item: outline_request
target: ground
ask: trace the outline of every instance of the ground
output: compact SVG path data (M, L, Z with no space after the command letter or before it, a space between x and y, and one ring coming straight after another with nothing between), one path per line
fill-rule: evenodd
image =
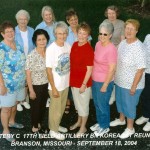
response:
M12 145L4 139L1 138L0 141L1 150L7 150L5 149L14 150L45 150L49 149L54 150L64 150L62 149L69 150L100 150L98 149L105 150L120 150L118 149L125 150L148 150L150 149L150 132L145 133L147 132L142 131L142 129L144 125L140 126L135 125L136 134L135 134L130 138L123 140L117 137L117 136L123 132L126 126L122 126L111 128L110 127L109 138L107 133L103 138L95 138L93 134L90 130L89 127L94 124L96 123L95 110L93 104L93 100L91 100L90 105L90 113L87 125L88 130L84 137L85 138L81 138L77 139L73 137L77 130L67 132L70 134L66 134L67 137L65 141L58 141L49 137L45 137L44 139L40 139L35 136L33 137L31 133L30 110L25 110L25 109L21 112L17 112L17 122L25 124L25 128L21 130L15 129L11 129L11 133L18 137L16 140L18 145L12 144ZM61 124L63 126L69 128L69 126L76 122L76 118L77 120L77 115L74 109L74 106L72 105L70 113L68 115L64 115ZM113 120L118 117L118 114L116 108L116 104L114 103L111 107L111 120ZM48 108L45 109L47 109L46 114L44 120L44 124L45 128L47 126L48 118ZM139 103L137 110L137 118L142 115L141 114L141 104ZM24 141L28 142L28 146L25 146ZM40 146L36 146L37 142L41 145ZM0 126L0 131L2 131L2 129ZM47 133L46 136L48 136ZM45 143L48 142L50 143Z

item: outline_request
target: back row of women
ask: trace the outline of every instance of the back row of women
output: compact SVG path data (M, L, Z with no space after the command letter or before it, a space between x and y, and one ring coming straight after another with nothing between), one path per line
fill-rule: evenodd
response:
M76 138L80 137L87 131L86 124L89 113L89 105L91 94L91 88L96 111L97 124L91 127L91 129L97 137L109 132L111 126L126 125L125 117L127 117L127 127L124 132L120 135L120 138L127 138L136 132L133 126L136 115L136 107L143 89L142 98L144 111L143 116L136 121L137 125L149 121L150 115L148 93L147 89L150 84L148 84L150 76L149 77L150 62L146 61L145 52L148 59L150 56L150 46L148 42L150 41L150 35L147 36L143 44L136 36L140 26L139 22L134 19L128 19L125 23L117 18L119 9L115 6L109 6L106 10L105 14L108 18L101 23L99 27L99 40L96 44L94 51L90 44L91 36L90 37L91 30L89 25L84 22L78 25L78 18L77 14L73 9L69 9L66 14L66 19L69 27L62 21L56 23L52 8L48 6L44 6L42 10L42 15L43 21L36 27L35 31L30 27L27 26L30 18L29 13L24 10L20 10L16 15L18 25L15 29L12 24L6 21L1 24L0 31L4 40L0 43L0 95L1 115L1 120L3 128L3 134L10 135L5 138L11 142L15 140L10 134L9 127L19 128L20 129L24 127L23 125L15 122L16 108L17 101L23 101L25 98L25 84L26 80L29 90L31 110L32 132L37 133L43 132L42 127L42 120L44 115L46 102L48 95L48 90L51 98L49 112L49 123L50 135L55 138L61 140L66 139L64 133L68 132L67 128L60 126L61 121L65 108L67 102L69 86L71 87L75 108L78 113L78 121L68 129L73 130L79 127L79 130L76 134ZM115 92L117 109L120 114L120 118L110 122L110 109L109 102L114 85L115 78ZM144 131L150 131L150 121L143 128ZM145 67L146 69L146 85L145 82Z

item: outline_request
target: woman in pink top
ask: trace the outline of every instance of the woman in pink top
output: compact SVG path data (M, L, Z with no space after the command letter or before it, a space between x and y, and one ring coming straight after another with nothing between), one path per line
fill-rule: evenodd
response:
M112 43L110 40L111 37L114 29L112 23L107 22L103 22L105 23L100 24L99 29L99 37L100 41L96 43L95 50L94 59L94 63L92 75L93 82L92 87L92 93L96 110L96 116L98 124L93 129L94 133L96 136L100 136L104 134L105 133L109 132L110 115L110 111L109 100L112 92L114 81L113 83L113 79L115 71L117 59L117 52L116 48Z

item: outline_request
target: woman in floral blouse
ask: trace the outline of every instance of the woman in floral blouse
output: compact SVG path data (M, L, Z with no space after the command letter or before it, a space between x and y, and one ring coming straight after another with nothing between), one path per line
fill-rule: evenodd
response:
M46 72L45 57L45 52L47 44L49 40L49 36L47 32L45 30L41 29L38 29L34 32L32 40L36 47L27 57L25 69L26 71L28 87L29 87L29 92L31 108L31 116L32 128L32 132L37 133L38 133L41 128L41 124L46 107L45 109L45 107L48 96L48 81Z
M0 44L0 103L2 108L1 111L1 120L3 128L3 134L8 134L5 138L6 140L10 142L15 141L15 140L10 134L9 127L12 127L20 129L24 127L22 124L19 124L15 122L16 110L16 101L23 101L25 98L25 72L24 68L25 62L25 57L23 49L18 43L16 43L14 39L15 35L14 27L11 22L6 21L1 24L0 29L1 34L3 38L3 40Z

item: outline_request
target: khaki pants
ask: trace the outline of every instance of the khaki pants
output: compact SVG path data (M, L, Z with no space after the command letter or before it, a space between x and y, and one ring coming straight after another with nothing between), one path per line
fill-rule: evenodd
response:
M65 109L68 93L68 88L64 89L64 90L59 92L60 97L56 98L55 99L52 95L52 91L50 90L49 92L51 100L50 102L49 113L49 129L53 131L58 132L58 130L63 114Z

